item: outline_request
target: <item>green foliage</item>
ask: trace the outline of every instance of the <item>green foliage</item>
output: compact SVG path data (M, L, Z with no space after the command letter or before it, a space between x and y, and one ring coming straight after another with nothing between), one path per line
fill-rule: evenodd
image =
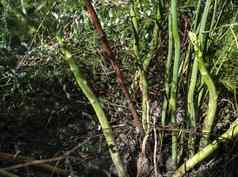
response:
M7 27L6 16L4 8L4 7L0 2L0 48L6 48L7 44L7 40L8 32Z
M219 109L223 99L232 100L229 96L225 97L223 92L216 101L216 94L210 94L204 84L211 85L212 78L215 82L209 92L222 91L217 82L221 82L228 90L235 92L238 87L238 38L237 11L235 1L229 0L201 1L170 1L142 0L119 0L92 0L93 4L111 46L116 55L116 62L125 74L125 81L138 111L145 123L146 137L143 142L143 146L135 145L133 153L129 154L129 145L120 141L121 134L131 136L136 141L141 142L141 138L135 138L135 133L131 126L125 98L121 94L116 85L115 77L110 64L102 60L105 54L100 47L101 36L96 35L84 6L84 1L66 0L61 1L47 0L1 0L0 5L0 105L9 116L13 111L14 128L29 121L27 118L38 119L35 124L43 125L42 120L47 122L55 129L60 129L64 135L63 140L71 147L82 137L77 132L63 132L66 121L73 119L77 122L74 129L83 130L85 119L78 121L83 111L89 114L94 114L85 97L76 89L80 86L89 98L96 111L100 110L98 114L99 119L106 116L110 118L107 125L102 129L110 129L109 122L116 126L122 124L124 128L115 128L116 141L111 136L108 141L113 141L113 145L117 143L127 158L135 162L143 152L149 163L150 169L155 167L159 154L169 161L171 153L175 164L176 159L181 162L192 155L187 152L191 146L194 155L198 151L199 141L205 137L210 141L218 135L216 121L221 120L222 127L228 126L237 114L235 107L237 103L230 101L234 108L226 107ZM88 120L86 131L90 128L90 136L98 137L97 122L94 116ZM84 153L95 153L100 143L82 145L78 150ZM203 42L202 47L189 42L188 31L193 31L198 37L197 42ZM214 135L200 137L201 132L196 131L208 122L209 134ZM71 71L62 59L62 52L70 55ZM56 36L61 36L67 46L67 52L57 43ZM78 67L82 71L81 75L76 75L79 85L74 81L71 69L74 74ZM153 102L159 102L158 106L157 117L153 116ZM192 72L192 63L201 57L204 61L196 64L194 72ZM157 139L157 152L152 153L153 145ZM160 112L162 99L164 99L164 106L161 119ZM187 121L186 117L190 117L190 124L183 130ZM66 135L75 136L73 140L67 141ZM163 151L163 148L172 145L173 149ZM179 110L184 112L179 123ZM206 2L208 2L204 15L204 20L202 14ZM217 100L218 113L213 109L216 105ZM139 72L140 84L136 83ZM227 115L225 124L222 116ZM197 161L192 161L191 169ZM46 107L42 113L40 107ZM118 153L114 160L119 160ZM102 144L104 151L107 145ZM206 118L210 116L211 122ZM157 167L163 169L164 165ZM225 114L226 110L231 114ZM225 128L219 131L225 132ZM17 113L21 114L18 119ZM189 94L189 87L192 87ZM152 138L153 133L157 134ZM171 22L171 13L173 17Z
M215 74L219 75L220 80L228 90L233 91L237 88L238 88L238 77L237 79L238 71L238 57L237 59L238 53L238 45L237 41L238 33L237 26L233 26L232 24L227 27L226 26L226 30L222 30L224 34L221 38L216 41L217 47L216 46L216 51L214 55L214 60Z

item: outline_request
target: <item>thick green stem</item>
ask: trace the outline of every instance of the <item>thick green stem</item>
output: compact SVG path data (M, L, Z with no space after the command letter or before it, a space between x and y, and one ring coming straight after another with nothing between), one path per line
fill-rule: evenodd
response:
M166 118L168 103L169 96L169 92L170 86L169 88L170 76L170 69L172 57L173 40L172 35L172 30L171 17L171 13L169 16L168 22L169 34L168 51L166 66L165 71L165 95L164 97L162 110L161 121L162 126L165 126Z
M203 81L204 81L208 88L209 94L209 101L208 106L207 115L204 120L203 126L203 130L204 134L202 138L201 137L200 147L202 147L207 144L208 144L209 137L211 132L215 117L217 104L217 95L215 86L212 79L209 74L207 70L203 61L204 60L199 60L198 62L200 72L202 76Z
M200 42L197 38L195 33L189 32L189 36L192 43L194 47L195 53L195 60L196 60L198 64L198 68L203 80L207 86L209 93L209 101L208 105L207 114L204 120L202 132L204 133L202 138L201 139L200 146L201 148L205 146L208 142L209 138L212 128L214 121L216 111L217 103L217 95L215 86L207 70L203 61L202 54L202 52L200 48Z
M177 21L177 4L176 0L171 0L171 8L172 26L172 36L173 34L175 53L174 58L173 71L171 87L170 98L169 102L171 117L171 122L172 124L176 124L176 105L177 99L176 101L177 93L178 75L179 66L180 62L180 40L178 32ZM177 139L176 132L173 132L172 135L172 159L175 166L176 166L177 160Z
M196 58L202 58L202 52L198 53L198 51L195 55L195 59L193 64L191 78L188 93L187 101L188 109L188 116L191 128L196 128L196 116L195 107L194 103L196 102L194 99L194 94L196 86L197 80L198 70L199 64L199 60L197 59ZM206 28L206 24L210 6L211 4L211 0L207 0L205 6L202 16L201 22L199 30L199 42L201 45L201 51L203 51L204 47L204 32ZM197 25L200 12L200 10L201 0L199 0L197 7L196 15L195 19L195 23L193 27L193 31L197 31L196 28ZM189 145L191 149L191 153L192 155L194 150L193 143L193 139L192 136L189 140ZM207 69L203 67L201 67L204 69ZM208 116L211 117L211 115ZM201 55L200 57L198 56Z
M201 22L199 30L199 36L201 47L202 52L204 48L204 34L206 27L207 19L209 11L210 6L211 4L211 0L207 0L206 3L202 16ZM191 99L193 100L194 94L194 90L195 88L193 84L196 84L197 75L198 67L198 63L195 61L194 60L192 72L191 79L192 86L190 86L189 90L190 98L190 102L192 102ZM201 0L198 3L197 11L196 12L196 16L195 20L196 22L193 28L194 32L195 31L199 14L201 2ZM194 105L192 105L193 103L189 105L191 109L194 109ZM191 114L189 115L193 116L193 114L194 113L190 112ZM196 119L192 117L189 118L191 118L191 121L193 121L192 119Z
M194 130L196 127L196 114L194 102L194 94L197 80L198 68L198 64L197 60L194 60L192 71L190 85L189 85L187 101L188 109L189 128L192 128ZM191 134L189 138L189 149L190 153L188 154L193 155L194 153L194 139Z
M198 64L197 60L194 60L193 63L191 77L188 90L187 103L188 118L188 122L189 128L195 129L196 127L196 115L195 106L194 102L195 102L194 98L194 94L196 86L198 73ZM198 20L200 12L201 2L201 0L199 0L197 4L195 20L193 21L195 21L193 25L193 31L196 31L197 25L198 27ZM188 141L189 153L192 156L194 153L194 139L191 134Z
M191 158L188 160L178 168L173 176L174 177L180 177L184 176L186 172L190 171L193 167L204 160L216 150L218 149L219 145L224 143L237 136L238 134L238 119L235 121L234 121L230 128L216 140L215 140L204 148L202 149Z
M75 60L70 52L65 48L64 47L62 38L58 37L58 41L62 47L61 48L61 52L63 53L65 61L67 62L77 82L77 83L91 104L96 114L100 124L107 143L108 145L110 154L113 162L117 170L118 174L119 177L127 177L127 175L126 168L124 167L119 154L119 151L115 142L110 124L97 98L92 91L87 82L84 78L80 71L80 70L75 61Z
M188 112L189 124L191 128L195 128L196 126L196 117L194 101L194 94L197 80L198 68L198 64L197 60L194 60L192 69L191 78L188 91L187 103L188 105ZM196 31L198 20L200 12L201 0L199 0L197 6L195 19L195 23L193 25L193 31ZM204 28L203 26L202 28Z

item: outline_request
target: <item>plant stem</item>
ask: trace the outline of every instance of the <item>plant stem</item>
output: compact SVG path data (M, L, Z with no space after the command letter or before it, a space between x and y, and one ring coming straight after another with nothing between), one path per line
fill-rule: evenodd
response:
M148 83L146 77L145 71L144 70L140 70L140 85L142 93L142 122L145 132L149 131L150 127L150 120L149 111L150 107L149 102Z
M189 123L189 128L195 129L196 127L196 114L194 102L194 95L197 79L198 67L198 63L196 59L195 58L192 69L191 80L189 86L187 99L187 103L188 107L187 107ZM189 145L190 155L193 155L194 151L194 140L192 136L192 134L189 139Z
M134 33L133 32L134 38L133 48L135 53L135 55L137 60L139 60L140 57L139 52L140 48L139 43L139 38L138 33L139 29L137 21L137 17L138 19L135 9L135 2L132 6L131 4L130 10L130 14L131 18L132 26Z
M90 1L91 0L84 0L86 9L87 9L89 17L91 21L93 26L94 26L95 30L99 36L101 41L101 47L105 54L104 58L111 63L111 65L116 74L117 82L126 98L129 106L129 110L131 111L133 119L132 124L133 122L134 127L136 127L139 132L143 133L143 131L141 123L138 115L134 105L129 94L129 92L124 80L124 76L122 72L116 62L116 58L109 43L106 35L102 28L101 24L98 18L95 10Z
M172 57L173 40L172 35L171 14L169 14L168 21L169 34L168 51L166 66L165 71L165 94L163 102L162 110L161 121L162 126L165 126L166 118L167 107L168 107L169 92L170 86L169 88L170 78L170 69Z
M198 66L198 68L203 80L207 86L209 93L209 101L208 105L207 114L204 120L202 133L203 132L204 133L203 137L201 139L200 144L200 148L205 147L203 146L207 145L211 131L215 116L217 104L217 95L215 86L207 70L203 61L202 54L202 52L200 48L200 42L197 38L195 33L189 32L189 36L192 44L193 44L195 52L195 60L197 60Z
M184 176L186 172L190 171L193 167L204 160L210 155L222 144L229 140L230 140L238 135L238 118L237 120L233 122L230 128L223 134L211 143L204 148L202 149L191 158L188 160L178 168L173 176L174 177L180 177Z
M195 19L193 25L193 30L198 29L198 20L200 15L201 3L202 0L199 0L197 4L196 13Z
M147 56L143 62L143 68L146 73L148 70L149 64L150 64L152 59L155 57L157 49L158 49L159 45L159 34L160 28L159 30L159 25L161 18L160 6L158 4L156 7L156 19L154 23L152 38L152 46Z
M200 25L200 29L199 26L197 29L199 29L199 42L201 45L199 50L201 50L201 53L195 52L195 58L193 64L191 78L189 87L188 92L187 102L188 110L188 116L191 128L196 128L196 114L194 102L195 102L194 98L194 94L196 86L197 81L198 71L199 69L201 73L201 71L199 68L199 60L200 62L200 67L204 72L204 68L206 72L206 68L201 65L202 62L203 64L202 57L202 52L204 49L205 43L204 36L204 32L206 28L206 24L210 6L211 2L211 0L207 0L205 6L202 16ZM197 31L196 29L200 12L200 10L201 0L199 0L197 7L195 21L193 28L193 31ZM191 150L191 156L194 152L194 145L193 147L194 141L192 137L190 138L189 139L189 147ZM208 77L202 77L207 79L207 81L212 79L208 79L206 78L210 78L209 74L207 72ZM208 115L209 117L213 115ZM209 118L211 121L213 120ZM200 58L201 60L197 59ZM214 93L215 95L217 94L215 93Z
M207 18L208 16L211 3L212 0L206 0L206 2L202 17L201 22L201 24L199 32L199 36L201 47L202 52L204 49L205 44L204 40L205 42L205 37L204 33L206 29Z
M149 114L149 106L148 89L148 85L145 74L145 71L140 66L139 70L140 82L140 87L142 94L142 125L144 129L145 132L147 132L148 128L148 122L147 122ZM140 51L140 47L139 43L140 43L138 35L138 30L139 32L137 20L140 17L136 16L138 15L135 10L136 6L139 4L135 2L131 7L130 12L131 19L132 21L132 25L134 32L134 51L136 58L137 62L141 63L141 59L139 49Z
M149 109L149 102L148 83L146 77L150 63L155 54L158 47L159 27L158 22L159 24L160 18L160 11L159 7L160 6L156 7L156 20L154 24L152 42L152 46L150 50L139 69L140 77L140 87L142 94L142 124L145 131L146 132L148 131L150 126ZM134 32L134 52L137 59L137 62L141 63L141 56L139 51L140 49L140 43L138 35L138 30L139 32L138 25L139 27L138 22L137 22L139 18L138 15L135 10L138 5L138 3L134 2L130 9L130 13L132 24L132 25Z
M206 44L205 43L205 35L204 33L206 30L207 16L208 18L209 10L211 5L211 1L213 0L207 0L205 6L202 16L201 22L199 30L199 38L200 48L202 52L202 56L203 54L203 52ZM204 94L204 89L201 89L200 93L199 91L198 101L198 105L200 105L200 101ZM200 85L202 88L203 83L202 81Z
M178 78L178 74L180 59L180 40L178 32L177 21L177 4L176 0L171 0L171 9L172 33L174 41L174 54L175 52L174 58L173 71L171 87L170 98L169 102L171 117L171 122L172 124L176 124L176 102L177 90ZM176 166L177 160L177 139L176 132L173 132L172 135L172 160L175 166Z
M159 40L158 42L159 36L159 24L158 24L160 20L160 11L159 7L160 6L156 7L156 20L154 23L152 42L152 46L147 56L143 62L143 70L141 74L142 91L143 95L143 101L142 106L143 104L144 109L142 109L144 116L142 116L147 123L147 130L151 129L150 128L150 122L149 111L150 107L149 102L149 93L148 82L146 78L150 63L151 63L151 61L154 57L158 48L158 46Z
M193 63L191 77L188 90L187 101L187 106L188 120L188 124L189 128L195 129L196 127L196 112L194 102L195 102L194 98L194 94L196 86L198 73L198 64L197 60L194 60ZM200 28L198 28L198 22L200 11L201 4L201 0L199 0L197 4L195 20L194 21L193 27L193 31L197 31L195 30ZM195 150L194 147L195 139L190 135L188 142L189 153L191 157L193 155ZM189 45L189 48L191 48L191 45Z
M108 145L110 154L113 162L117 170L119 177L127 177L127 175L126 168L124 167L119 154L119 151L115 142L110 124L97 98L92 91L87 82L88 81L84 79L82 74L81 74L80 70L75 61L75 60L72 55L64 46L62 38L58 37L58 42L59 42L62 47L61 48L61 52L63 53L65 61L67 62L79 86L91 104L96 114L100 124L107 143Z
M215 0L213 11L212 20L211 18L211 23L209 31L211 32L214 27L216 14L217 10L217 6L218 4L217 0ZM210 34L211 34L211 33L210 32Z

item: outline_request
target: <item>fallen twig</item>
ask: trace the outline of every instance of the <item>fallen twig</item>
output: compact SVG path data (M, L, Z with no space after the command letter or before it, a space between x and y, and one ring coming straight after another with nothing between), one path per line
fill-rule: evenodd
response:
M49 163L49 162L61 160L65 158L64 156L57 157L49 159L39 160L33 160L28 157L24 156L16 156L13 154L6 153L2 152L0 152L0 160L16 161L14 162L19 163L21 164L14 165L10 167L2 168L0 170L5 170L3 171L19 168L30 166L33 166L44 170L47 171L58 174L59 175L63 175L61 176L68 174L68 172L64 170L54 166L46 164L44 163Z
M20 177L12 173L10 173L4 170L0 170L0 176L5 177Z

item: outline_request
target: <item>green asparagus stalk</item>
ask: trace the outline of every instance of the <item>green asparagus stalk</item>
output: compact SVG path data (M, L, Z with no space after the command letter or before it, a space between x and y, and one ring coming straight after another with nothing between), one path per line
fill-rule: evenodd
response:
M194 102L195 102L194 98L194 94L197 80L198 70L198 64L197 60L194 60L193 66L192 69L191 79L188 91L187 101L188 109L188 114L189 128L194 129L196 128L196 114ZM191 134L188 141L189 145L188 144L190 153L188 154L193 155L194 153L194 139Z
M171 122L172 124L176 124L176 105L177 99L176 101L177 92L178 76L179 78L178 73L180 61L180 40L178 32L177 19L177 1L175 0L171 0L171 9L172 33L174 41L174 58L173 71L171 87L170 94L169 106L169 110L171 115ZM176 132L173 132L172 135L172 160L175 166L176 166L177 160L177 139Z
M188 90L187 101L187 112L188 122L189 128L194 129L196 128L196 111L194 102L195 102L194 98L194 94L196 86L198 73L198 64L197 60L194 60L193 63L191 75L191 77ZM193 27L193 31L196 31L199 16L200 12L201 0L199 0L197 4L195 20L194 21ZM189 155L193 156L195 151L194 146L194 142L195 140L192 135L189 136L188 145L189 151ZM191 50L191 44L189 44L189 50ZM190 51L189 54L190 56Z
M225 143L225 142L230 140L238 135L238 118L237 120L233 122L230 128L223 134L211 143L201 150L188 160L178 168L173 176L174 177L180 177L184 176L186 172L190 171L194 166L200 163L213 153L216 149L217 150L220 144Z
M198 68L200 73L202 77L202 79L205 83L208 89L209 93L209 101L208 105L207 114L204 120L202 133L203 132L204 134L202 138L201 137L200 147L204 147L208 142L215 116L217 104L217 95L215 86L207 70L203 61L201 48L200 42L197 38L196 34L191 32L189 32L189 37L194 47L195 53L195 60L196 60L198 64Z
M170 86L169 88L170 78L170 70L172 55L173 40L172 35L171 18L171 13L169 16L168 23L169 31L169 35L168 52L166 65L165 72L165 94L163 102L162 109L161 122L162 126L165 126L167 110L168 104L169 94Z
M194 99L194 94L196 86L198 74L199 60L195 59L193 63L192 71L191 76L190 83L188 91L187 103L188 109L188 117L190 126L192 129L196 128L196 114L195 107L194 103L196 102ZM202 16L200 27L198 25L198 20L200 12L200 10L201 0L199 0L197 6L195 21L195 22L193 25L193 31L199 31L199 39L201 53L199 55L201 55L201 56L198 56L198 52L197 53L195 52L196 57L194 58L202 58L202 51L203 51L205 43L204 45L204 32L206 28L207 19L209 11L210 6L211 4L211 0L207 0L205 6ZM190 137L189 140L189 147L191 150L191 154L195 153L194 152L194 146L193 148L194 141L192 137ZM206 119L204 122L206 125L203 126L206 127L208 126L206 122L208 121ZM210 116L209 114L208 117L212 117L213 112ZM212 120L213 122L212 118L209 118L211 122ZM200 61L200 63L202 62L203 64L203 61ZM212 124L213 123L208 123L208 124ZM215 96L214 100L216 98ZM195 29L197 28L198 30Z
M79 68L76 63L75 60L70 52L65 48L63 43L63 39L58 36L57 37L58 42L61 46L61 52L63 53L63 57L68 64L77 82L77 83L91 104L96 114L100 124L107 143L108 145L110 154L113 162L117 170L118 174L119 177L126 177L128 176L126 170L126 168L124 167L119 154L119 151L115 142L110 124L97 98L91 89L81 73Z

